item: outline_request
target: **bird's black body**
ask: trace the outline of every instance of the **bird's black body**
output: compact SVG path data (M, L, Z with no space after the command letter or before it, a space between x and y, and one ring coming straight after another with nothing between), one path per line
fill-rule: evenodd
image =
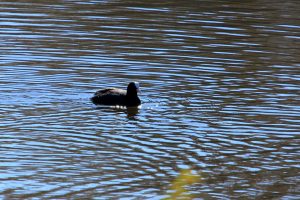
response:
M135 82L130 82L127 88L127 91L125 90L114 88L109 88L97 91L91 99L91 100L94 104L111 105L116 105L132 107L134 106L138 106L142 103L141 102L137 94L139 90L139 84Z

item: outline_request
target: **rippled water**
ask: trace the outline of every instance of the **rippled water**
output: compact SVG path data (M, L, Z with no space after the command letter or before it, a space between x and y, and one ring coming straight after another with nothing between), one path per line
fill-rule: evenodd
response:
M76 0L54 1L4 1L0 2L0 119L0 198L7 199L74 199L85 198L108 199L160 199L168 197L170 185L182 169L191 169L202 177L197 183L185 187L196 199L299 199L300 169L300 94L299 90L300 80L300 5L298 0L274 1L263 0L242 2L222 1L153 1L146 3L135 1L82 1ZM131 108L127 109L95 106L88 100L96 90L106 87L125 87L132 79L141 83L143 106L138 109Z

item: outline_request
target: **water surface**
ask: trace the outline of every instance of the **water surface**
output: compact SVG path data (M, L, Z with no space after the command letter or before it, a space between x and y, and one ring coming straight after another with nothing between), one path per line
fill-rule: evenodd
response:
M215 1L193 1L185 2L175 1L146 3L131 1L13 1L5 0L0 3L0 119L0 197L4 199L72 199L88 198L101 199L161 199L167 197L171 183L179 174L182 169L191 169L203 178L197 183L185 187L197 199L299 199L300 169L299 161L300 121L300 58L300 5L297 0L275 1L262 0L241 2ZM139 81L141 85L143 106L137 109L127 109L95 106L88 100L96 90L106 87L126 88L129 81Z

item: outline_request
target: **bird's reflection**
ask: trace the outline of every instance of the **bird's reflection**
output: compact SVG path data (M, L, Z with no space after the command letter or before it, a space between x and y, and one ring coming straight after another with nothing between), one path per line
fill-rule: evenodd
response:
M131 120L137 120L136 116L137 116L139 112L141 107L140 106L138 107L126 107L114 106L110 107L104 106L97 106L96 109L98 109L104 112L110 112L108 113L117 112L122 112L126 113L128 119Z
M141 107L127 107L125 111L127 115L127 118L131 120L137 120L136 116L138 115L140 108Z

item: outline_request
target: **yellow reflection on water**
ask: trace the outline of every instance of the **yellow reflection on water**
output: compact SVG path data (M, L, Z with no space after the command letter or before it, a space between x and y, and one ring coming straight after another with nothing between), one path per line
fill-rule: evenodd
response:
M201 182L201 176L198 174L193 173L193 170L189 169L185 169L181 170L178 176L172 181L170 189L171 191L168 195L170 196L164 199L167 200L171 200L178 199L191 200L194 198L192 194L190 194L186 188L186 187L195 183L197 183Z

